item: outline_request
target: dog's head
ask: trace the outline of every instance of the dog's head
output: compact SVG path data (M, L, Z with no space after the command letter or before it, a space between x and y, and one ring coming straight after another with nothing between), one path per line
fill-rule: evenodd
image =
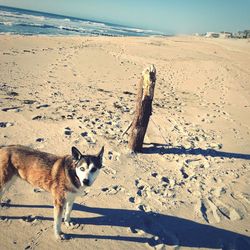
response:
M72 156L75 163L75 167L76 175L78 178L80 182L81 186L91 186L95 180L98 175L100 170L102 167L103 157L104 151L104 147L101 148L100 152L96 155L83 155L76 147L72 147Z

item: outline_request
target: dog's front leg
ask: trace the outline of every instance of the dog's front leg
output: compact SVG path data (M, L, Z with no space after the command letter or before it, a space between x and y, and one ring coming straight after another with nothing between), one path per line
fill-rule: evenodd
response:
M65 236L61 230L62 216L64 205L64 200L62 200L54 199L54 230L55 236L56 238L61 240L65 239Z
M74 199L72 199L66 202L66 208L64 220L66 226L68 227L72 227L73 225L70 221L70 216L72 209L74 201Z

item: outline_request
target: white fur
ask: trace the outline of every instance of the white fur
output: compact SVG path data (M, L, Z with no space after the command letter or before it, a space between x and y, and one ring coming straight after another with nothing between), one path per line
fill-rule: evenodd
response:
M61 223L62 219L60 215L57 215L56 210L54 210L54 231L56 238L60 238L61 233L62 235L61 227Z
M84 186L83 181L83 180L87 178L87 167L88 167L86 163L85 162L83 163L79 166L76 168L76 174L80 181L80 183L83 187ZM84 168L85 170L86 171L82 171L81 168Z
M68 191L66 199L67 201L66 200L65 214L64 221L66 225L66 226L70 226L70 216L72 209L75 198L77 194L69 192Z
M76 193L67 192L65 211L64 222L67 227L71 227L72 225L72 223L70 221L70 216L75 198L77 197L75 196L81 195L86 187L83 182L85 178L86 179L89 180L89 186L91 186L95 180L100 170L93 165L95 164L92 163L88 166L84 161L81 165L76 168L76 174L80 181L81 187L78 189ZM56 220L56 223L55 232L57 234L61 232L58 232L58 228L60 228L60 221L58 220ZM92 168L96 168L96 170L95 172L91 172ZM81 168L84 168L84 171L81 170Z
M88 167L86 163L84 163L82 164L76 168L76 174L79 179L82 186L84 186L83 180L84 181L85 179L89 180L89 186L91 186L95 180L99 172L99 170L98 168L95 172L91 172L92 169L96 167L94 165L92 162ZM82 166L85 170L83 171L81 170Z

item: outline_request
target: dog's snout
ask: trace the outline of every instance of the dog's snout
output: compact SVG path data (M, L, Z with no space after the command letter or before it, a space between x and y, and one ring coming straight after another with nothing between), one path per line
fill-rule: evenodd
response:
M89 184L89 180L88 179L84 179L83 182L83 184L88 186Z

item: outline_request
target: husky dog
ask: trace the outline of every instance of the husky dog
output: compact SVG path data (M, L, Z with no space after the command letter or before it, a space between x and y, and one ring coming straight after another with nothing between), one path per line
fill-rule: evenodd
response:
M29 148L21 145L11 145L9 146L0 146L0 202L4 192L9 188L15 178L19 177L25 180L34 186L50 192L53 196L54 208L54 232L57 239L65 239L65 235L61 232L61 225L63 210L65 206L65 217L64 219L66 226L70 226L70 215L75 197L82 194L83 190L87 187L92 185L96 178L102 166L104 146L97 155L83 155L76 147L72 147L72 154L61 157Z

